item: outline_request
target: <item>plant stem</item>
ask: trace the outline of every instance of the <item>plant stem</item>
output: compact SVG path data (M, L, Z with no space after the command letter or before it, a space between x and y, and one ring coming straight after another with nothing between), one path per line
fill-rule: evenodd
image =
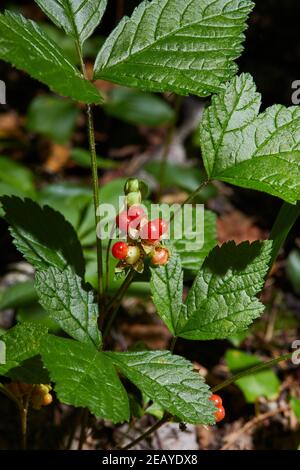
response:
M170 351L173 355L174 351L176 344L178 338L177 337L173 337L172 340L170 347Z
M89 136L89 143L91 158L91 164L93 187L93 192L94 206L96 230L100 230L100 216L98 215L98 211L100 204L99 189L98 172L96 148L94 126L92 107L91 105L87 105L88 130ZM102 243L100 232L96 238L97 261L98 281L98 304L99 316L100 314L100 306L102 302L104 293L103 271L102 252ZM77 40L76 43L76 47L79 58L83 76L88 80L87 72L83 58L82 48Z
M182 101L182 97L177 95L174 111L174 118L168 130L164 145L160 168L160 174L159 179L160 185L158 193L158 200L160 197L164 183L166 170L168 159L170 149L173 139L175 131L181 105Z
M184 205L191 203L194 199L201 191L202 189L208 185L210 181L208 179L204 181L188 196L188 197L185 201L181 203L180 208L175 212L173 212L171 216L169 221L171 222L178 213L182 209Z
M99 190L98 173L97 160L95 140L93 119L91 106L88 104L87 108L89 139L90 148L93 186L94 207L95 213L95 220L96 226L100 231L100 217L98 213L98 209L100 205ZM98 233L96 242L97 250L97 257L98 279L98 298L99 314L100 312L100 305L103 299L104 290L103 285L103 274L102 251L102 246L101 233Z
M170 420L171 416L167 413L162 419L157 422L151 427L137 438L125 446L120 449L121 450L128 450L130 449L148 437L156 431L167 422Z
M124 281L113 300L112 301L107 310L108 311L112 308L114 309L113 310L108 321L103 333L103 339L105 339L109 333L112 325L115 319L122 301L123 297L130 285L133 279L135 274L133 270L131 270L128 274Z
M288 360L295 354L296 355L300 353L300 348L291 353L284 355L261 364L256 365L229 378L223 382L212 388L212 392L214 393L237 381L238 380L243 377L257 373L261 371L272 367L283 361Z
M80 420L81 424L81 428L79 441L78 446L78 450L82 450L84 444L86 440L86 427L88 422L89 414L89 410L86 408L82 410Z
M21 446L22 450L26 450L27 446L27 424L28 412L29 400L29 396L28 396L24 399L24 403L22 399L18 404L20 417L21 429Z
M277 257L279 252L287 237L290 231L297 219L300 215L300 201L296 205L292 205L285 202L282 206L279 212L270 234L270 239L273 240L272 255L270 265L271 267Z

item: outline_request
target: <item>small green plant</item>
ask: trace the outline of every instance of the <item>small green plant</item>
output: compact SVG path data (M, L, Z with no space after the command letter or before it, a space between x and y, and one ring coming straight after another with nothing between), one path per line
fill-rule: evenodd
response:
M116 219L117 229L127 236L126 241L105 244L99 236L96 241L98 273L96 290L85 282L86 260L76 232L71 224L58 212L29 198L1 197L2 207L16 247L36 270L35 287L40 303L67 337L56 336L44 326L33 323L19 323L1 337L6 346L6 363L0 366L0 374L15 383L31 384L30 394L37 384L52 383L58 400L66 404L84 408L97 417L120 423L131 420L129 396L120 375L125 377L163 410L163 416L153 430L170 420L188 423L212 425L224 418L225 412L220 397L216 396L189 361L173 353L177 337L201 341L227 338L248 328L263 311L264 306L257 297L282 244L300 212L300 177L299 168L300 146L300 108L274 106L259 114L260 98L250 74L235 76L237 67L234 61L241 54L247 18L253 7L251 0L154 0L141 2L130 18L125 17L105 41L94 64L94 79L101 79L151 92L171 92L181 95L213 96L199 127L200 142L206 177L185 203L192 203L197 194L213 180L219 180L235 185L268 193L285 201L276 221L269 240L237 245L231 242L215 248L215 241L202 251L186 250L180 241L171 239L166 245L163 236L175 220L159 218L148 222L140 205L146 196L143 183L133 178L125 184L125 206ZM84 44L99 24L108 1L35 0L55 24L74 40L80 64L80 70L37 24L16 13L0 14L0 57L48 86L54 92L86 104L93 185L95 227L102 223L98 210L101 202L93 120L93 106L105 106L105 98L88 78L82 52ZM106 340L123 297L132 281L142 274L145 263L149 269L145 271L157 313L173 335L170 350L113 352L106 349ZM111 297L108 274L111 253L120 261L116 270L127 274L119 290ZM184 301L184 270L192 273L194 280ZM220 389L235 380L254 371L249 370L215 388ZM7 395L15 395L10 386L1 385L0 390ZM255 371L274 365L275 361L254 367ZM49 405L52 399L48 391L42 404ZM69 126L60 138L69 136Z

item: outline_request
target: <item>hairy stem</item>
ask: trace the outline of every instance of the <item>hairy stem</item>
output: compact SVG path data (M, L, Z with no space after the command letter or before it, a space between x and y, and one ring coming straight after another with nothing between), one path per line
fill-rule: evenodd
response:
M125 446L120 449L121 450L128 450L132 448L139 443L148 437L156 431L167 422L170 420L171 416L167 413L162 419L157 422L151 427L137 438Z
M99 188L98 172L96 148L94 126L92 106L87 104L88 133L89 135L89 143L91 158L91 164L93 188L93 194L95 218L96 230L100 230L100 218L98 211L100 205ZM100 315L100 306L102 302L104 293L103 269L102 254L102 245L101 234L97 232L96 240L97 260L98 282L98 309ZM77 40L76 42L76 47L80 62L82 73L85 78L88 79L81 46Z
M294 354L296 356L300 354L300 348L291 353L286 354L279 357L255 366L254 366L235 375L234 375L223 382L212 388L213 393L218 391L235 382L241 378L250 375L257 373L261 371L272 367L276 365L281 362L291 359Z

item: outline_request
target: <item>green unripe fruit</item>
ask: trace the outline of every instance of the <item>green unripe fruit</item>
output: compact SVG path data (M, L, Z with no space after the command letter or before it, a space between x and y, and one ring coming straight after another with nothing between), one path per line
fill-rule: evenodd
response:
M129 246L128 249L128 254L126 258L126 263L129 265L133 265L137 263L140 258L141 254L140 248L137 246Z
M129 178L126 182L124 188L124 192L126 195L133 192L139 192L140 188L140 184L138 179L136 178Z
M126 203L128 207L132 207L130 206L141 204L142 198L140 191L136 192L131 192L127 194L126 199Z

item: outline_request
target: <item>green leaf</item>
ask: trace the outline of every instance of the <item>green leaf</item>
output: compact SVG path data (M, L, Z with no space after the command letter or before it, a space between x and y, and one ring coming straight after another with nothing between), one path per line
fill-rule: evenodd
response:
M73 227L67 222L61 214L46 206L42 208L30 199L23 200L16 197L4 197L0 198L5 212L5 217L10 226L10 231L13 237L15 246L34 267L44 269L50 266L57 267L62 270L68 265L73 267L77 274L84 276L85 264L81 247Z
M85 168L86 168L90 169L91 165L91 155L89 151L83 148L79 148L77 147L72 149L71 154L71 159L79 165ZM100 169L108 169L115 168L119 165L117 163L109 159L101 158L102 157L97 157L97 167Z
M7 309L16 308L33 303L36 299L36 293L32 279L24 282L19 282L6 288L6 289L0 292L0 311Z
M265 370L258 373L249 375L237 380L236 383L245 395L245 398L248 403L255 403L259 397L263 396L270 400L275 399L278 395L280 387L280 382L275 373L271 370ZM232 373L235 374L256 365L263 363L259 357L242 352L244 351L232 350L228 350L226 353L226 361L229 368Z
M54 267L51 267L43 271L37 271L35 285L41 305L49 312L51 318L67 333L72 337L80 341L99 347L101 343L100 333L97 325L98 309L94 299L93 292L82 285L82 280L79 276L75 275L70 267L62 271Z
M77 231L84 216L84 212L93 198L92 191L89 187L72 183L65 181L66 182L51 184L44 187L38 192L38 201L42 206L47 205L59 212L72 224L76 231Z
M287 108L280 105L274 105L259 115L261 96L256 91L256 87L251 76L247 74L243 74L229 82L223 92L212 98L212 104L205 112L200 125L200 133L202 153L206 170L210 178L216 179L242 187L263 191L292 203L300 199L300 173L299 169L300 153L300 107Z
M183 268L194 273L198 272L208 254L217 244L216 221L216 215L212 212L208 210L205 210L203 224L197 224L197 220L195 215L193 215L192 224L184 224L183 229L183 235L181 239L172 240L177 252L180 256Z
M203 378L197 372L193 371L193 367L191 363L185 359L179 356L173 355L168 351L145 351L147 352L105 353L128 379L136 385L144 393L155 402L162 406L168 412L185 422L196 424L214 424L215 420L215 406L208 400L211 394L209 388L204 382Z
M95 66L95 78L100 78L117 83L150 91L162 92L167 91L183 95L194 94L201 96L206 96L221 89L221 84L236 73L237 67L233 61L238 58L242 50L243 32L246 26L245 22L253 6L251 0L197 0L154 0L150 1L143 1L134 11L131 18L125 17L107 39L99 53Z
M123 387L109 358L103 353L99 352L92 346L72 340L64 339L49 335L44 344L42 352L42 357L45 364L50 373L51 379L55 384L55 390L60 400L64 403L78 407L86 407L97 417L111 420L115 423L127 421L129 418L129 406L127 394Z
M35 324L26 323L24 324L19 324L11 329L0 338L6 344L6 363L0 366L0 375L5 375L11 378L24 381L28 383L41 383L45 377L46 373L43 369L37 357L40 354L41 346L47 335L47 329L43 326ZM33 368L33 363L36 366Z
M94 31L100 22L107 6L107 0L39 0L35 0L40 7L57 26L64 29L66 33L74 38L82 46L85 40L92 35Z
M183 272L180 257L173 249L169 262L165 266L150 268L151 272L151 278L150 285L153 301L157 309L158 314L167 326L174 336L176 336L178 325L183 314Z
M0 59L10 63L16 67L27 72L34 78L49 86L51 90L62 95L87 103L100 103L102 100L98 90L89 81L84 78L73 64L65 57L57 44L49 38L43 30L35 23L18 14L7 12L4 14L0 14Z
M51 139L55 142L62 145L69 142L75 128L76 122L79 115L79 110L72 101L62 99L52 96L37 96L30 104L27 115L27 125L28 129Z
M245 242L236 246L234 242L225 243L221 248L217 247L211 252L197 276L186 300L186 316L185 321L181 323L181 328L177 335L184 338L198 340L209 340L226 338L248 327L263 311L264 307L255 296L263 287L265 277L268 271L272 242L255 242L251 244Z
M29 195L35 193L34 178L33 173L29 169L22 165L12 160L10 157L0 156L0 181L6 184L16 188L25 193Z
M170 123L174 120L175 115L173 110L167 103L167 102L157 96L135 90L123 88L113 88L109 96L110 100L105 103L104 108L109 115L124 121L130 124L141 126L142 125L153 127L159 126Z

